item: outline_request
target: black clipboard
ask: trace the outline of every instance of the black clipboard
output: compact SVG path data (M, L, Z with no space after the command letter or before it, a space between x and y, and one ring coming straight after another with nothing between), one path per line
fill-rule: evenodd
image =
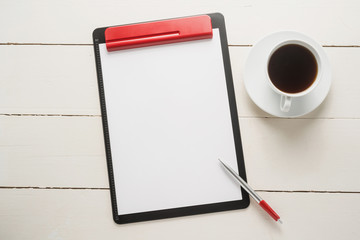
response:
M113 159L112 152L117 146L111 146L111 137L113 129L109 128L106 98L106 93L104 87L104 83L103 68L101 60L101 56L100 45L105 43L105 31L108 27L96 28L93 33L93 39L99 91L101 111L106 153L111 198L113 217L114 221L119 224L168 218L207 213L231 210L245 208L249 205L249 195L241 188L241 199L230 201L217 202L206 204L202 204L190 206L174 207L149 211L145 211L126 214L118 213L118 205L122 203L117 202L117 194L123 194L120 192L116 192L115 181L114 162L118 159ZM237 168L240 176L246 180L245 168L243 154L235 96L227 41L224 17L219 13L207 14L210 18L213 29L218 29L221 43L221 51L226 82L226 86L232 129L234 145L236 154ZM229 185L233 184L230 179L229 180Z

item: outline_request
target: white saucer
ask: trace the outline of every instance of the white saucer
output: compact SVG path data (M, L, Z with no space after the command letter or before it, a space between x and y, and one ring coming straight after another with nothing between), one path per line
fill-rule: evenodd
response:
M245 66L244 81L245 87L250 97L256 105L264 111L272 115L285 118L302 116L312 111L322 103L329 91L331 83L331 67L328 59L324 51L320 45L308 37L298 32L286 31L282 31L267 36L254 45L250 52ZM308 43L310 45L317 51L321 59L323 68L322 77L317 87L310 93L302 97L293 98L290 110L289 112L282 112L280 109L280 95L274 92L267 81L265 73L267 61L267 57L275 45L285 40L301 40Z

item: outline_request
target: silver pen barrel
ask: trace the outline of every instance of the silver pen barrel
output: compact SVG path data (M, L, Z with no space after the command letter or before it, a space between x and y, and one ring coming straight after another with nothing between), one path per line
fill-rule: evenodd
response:
M245 182L231 167L230 167L223 162L219 159L218 159L222 164L234 178L236 178L240 184L249 194L257 203L261 203L259 202L263 199Z

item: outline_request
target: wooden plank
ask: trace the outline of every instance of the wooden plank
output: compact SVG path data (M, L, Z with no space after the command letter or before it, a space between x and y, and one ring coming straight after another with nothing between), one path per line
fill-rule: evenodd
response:
M0 186L29 186L44 187L48 186L55 187L108 187L106 162L102 131L101 117L0 117Z
M95 62L92 47L86 46L0 46L0 55L5 57L0 57L0 77L1 81L0 96L0 113L15 114L76 114L80 115L87 114L100 114L100 109L96 76Z
M243 139L243 144L248 180L255 189L304 190L317 190L360 191L358 172L353 169L359 169L360 165L358 158L360 154L359 144L360 140L360 123L358 119L353 119L345 120L341 119L325 120L321 119L317 120L305 119L267 119L243 119L240 123Z
M311 0L291 2L276 0L270 2L266 0L253 1L249 0L228 0L220 1L198 0L189 2L160 0L153 1L135 0L116 1L116 0L99 1L93 0L84 2L67 0L61 1L48 1L44 0L28 1L21 1L3 0L0 4L0 27L2 31L0 42L5 43L9 42L22 43L78 43L87 44L92 43L91 34L96 27L124 24L162 19L214 12L222 12L226 19L230 44L252 44L265 35L275 31L289 29L306 33L316 39L322 44L331 45L359 45L360 33L360 23L357 18L360 10L360 4L358 0L337 1Z
M360 233L358 226L358 220L360 216L360 208L358 204L360 200L360 194L269 193L262 193L263 197L277 210L284 221L283 225L277 224L260 208L253 201L248 209L177 218L117 226L112 220L110 199L108 190L34 190L0 189L0 238L12 240L19 239L123 239L237 239L330 239L359 239ZM341 206L352 206L345 208Z
M1 81L0 96L0 114L35 114L100 115L100 111L95 64L92 46L0 46L0 55L8 57L0 59L0 77ZM333 70L333 79L331 91L321 106L311 114L304 117L309 118L360 118L360 111L356 108L344 107L348 105L360 105L360 83L355 76L360 75L360 48L325 48L331 62ZM231 59L238 107L239 117L264 117L269 116L255 105L248 96L244 88L242 75L247 56L251 48L247 47L230 47Z
M358 143L360 142L360 119L337 119L332 120L257 118L240 118L240 125L248 180L255 189L276 190L283 190L360 191L358 172L353 170L360 168ZM103 142L101 121L100 117L4 117L0 118L0 186L68 187L108 188L106 163Z

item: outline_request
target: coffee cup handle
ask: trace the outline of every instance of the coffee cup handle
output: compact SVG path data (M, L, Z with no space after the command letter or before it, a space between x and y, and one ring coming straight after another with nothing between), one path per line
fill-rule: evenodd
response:
M288 96L281 95L280 106L280 110L283 112L289 112L291 106L292 98Z

